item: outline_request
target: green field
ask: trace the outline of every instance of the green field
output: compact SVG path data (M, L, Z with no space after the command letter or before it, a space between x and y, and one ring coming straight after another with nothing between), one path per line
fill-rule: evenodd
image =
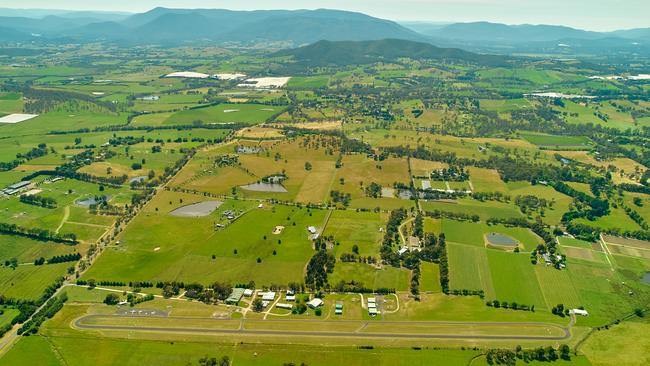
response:
M215 231L212 224L219 217L218 212L203 218L184 218L174 217L165 212L146 211L133 221L127 230L118 237L120 244L111 247L83 277L101 280L140 281L195 281L207 284L211 281L254 281L258 284L284 284L302 279L302 270L314 251L308 237L307 226L322 226L326 212L321 210L298 209L284 206L273 206L262 209L253 209L224 229ZM279 225L286 226L280 235L272 234L274 227ZM170 209L182 206L177 200ZM262 262L256 263L258 257Z
M539 146L554 147L579 147L588 148L591 141L587 138L582 136L567 136L551 135L528 133L522 133L521 136L526 140L534 144Z
M283 108L279 107L257 104L223 104L215 106L187 110L174 113L162 122L167 125L179 125L192 124L199 120L205 124L224 123L244 123L253 124L264 123L269 118L275 114L282 112Z

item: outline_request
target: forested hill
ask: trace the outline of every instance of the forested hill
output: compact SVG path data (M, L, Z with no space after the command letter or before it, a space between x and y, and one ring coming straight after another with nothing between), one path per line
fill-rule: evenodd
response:
M314 67L334 65L339 66L359 64L367 64L385 61L394 61L400 58L408 58L418 60L444 60L465 62L482 65L497 66L507 64L508 58L501 56L478 54L454 48L440 48L427 43L397 39L386 39L373 41L320 41L313 44L293 49L278 51L274 56L291 56L299 65Z

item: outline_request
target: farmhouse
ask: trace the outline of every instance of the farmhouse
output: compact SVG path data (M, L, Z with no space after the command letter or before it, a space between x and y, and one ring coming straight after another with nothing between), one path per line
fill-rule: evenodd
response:
M240 288L233 288L231 293L230 295L225 301L226 304L236 304L240 301L244 294L245 290L246 289Z
M398 255L400 255L400 256L409 251L408 247L404 246L402 247L398 250Z
M311 300L306 304L311 308L314 309L323 305L325 303L319 298L315 298Z

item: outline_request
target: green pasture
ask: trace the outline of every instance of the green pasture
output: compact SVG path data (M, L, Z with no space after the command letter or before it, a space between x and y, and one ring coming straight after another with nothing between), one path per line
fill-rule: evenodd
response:
M239 123L256 124L266 122L270 117L283 111L284 107L273 106L258 104L220 104L220 105L181 111L173 114L166 119L162 124L169 125L183 125L192 124L196 121L201 121L206 124L217 123Z

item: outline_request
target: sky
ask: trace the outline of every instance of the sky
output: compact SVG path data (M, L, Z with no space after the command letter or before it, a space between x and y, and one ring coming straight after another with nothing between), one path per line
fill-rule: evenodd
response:
M404 21L461 22L478 21L488 21L512 24L548 24L565 25L589 30L602 31L646 27L650 27L650 0L182 0L28 0L16 1L0 0L0 8L27 8L142 12L157 6L180 8L220 8L238 10L271 9L308 9L325 8L356 11L391 20Z

